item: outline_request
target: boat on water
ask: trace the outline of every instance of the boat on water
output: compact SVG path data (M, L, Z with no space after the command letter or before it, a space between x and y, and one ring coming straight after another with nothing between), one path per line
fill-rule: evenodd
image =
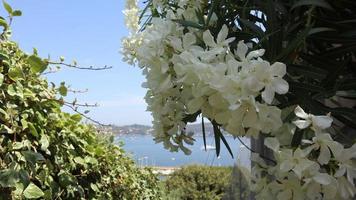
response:
M206 145L206 151L213 150L217 149L216 148L215 146L210 145ZM205 150L205 147L203 146L202 145L201 150Z

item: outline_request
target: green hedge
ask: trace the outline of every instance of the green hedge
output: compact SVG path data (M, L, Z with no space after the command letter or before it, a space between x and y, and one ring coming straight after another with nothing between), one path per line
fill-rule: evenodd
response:
M225 193L228 189L231 181L232 167L213 167L205 166L193 165L191 166L186 166L181 169L176 171L172 174L165 180L163 185L165 193L165 198L171 200L217 200L222 199L225 195Z
M8 40L9 29L4 18L0 18L0 24L3 28L0 41L0 199L130 199L159 199L158 180L149 170L136 167L133 161L127 157L122 149L112 143L112 139L99 136L96 129L92 126L81 123L81 116L77 114L73 115L60 111L64 101L60 95L65 95L66 89L63 84L59 87L49 86L47 81L40 75L48 66L47 60L40 59L35 51L32 55L28 55L21 51L16 43Z

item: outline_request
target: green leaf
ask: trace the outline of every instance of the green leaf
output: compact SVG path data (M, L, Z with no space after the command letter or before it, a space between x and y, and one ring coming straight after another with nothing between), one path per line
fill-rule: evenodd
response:
M26 188L23 193L24 196L29 199L36 199L41 197L45 194L43 192L39 187L32 183L30 183Z
M58 90L61 96L66 96L68 91L67 87L65 86L65 82L61 82L60 87L59 86Z
M24 147L24 146L23 142L13 142L12 145L12 149L14 150L18 150Z
M220 139L222 140L225 146L229 152L233 159L233 154L231 149L225 138L221 132L219 127L217 123L214 121L212 122L213 126L215 139L216 145L217 156L219 156L220 150ZM219 150L218 148L219 146Z
M207 147L206 142L206 136L205 129L204 118L202 115L202 129L203 139L205 151L207 151L206 145Z
M75 157L74 160L74 162L81 165L85 165L86 164L84 159L80 157Z
M204 26L195 22L190 21L186 20L177 19L173 20L171 21L173 21L182 25L182 26L195 28L200 29L204 29Z
M325 8L329 10L334 10L329 3L323 0L301 0L297 1L292 7L291 10L292 10L298 7L303 6L315 6Z
M339 76L344 72L347 67L347 66L349 63L349 59L346 60L342 62L338 62L336 66L333 66L333 69L331 70L326 78L323 82L323 86L327 88L330 88L335 85L335 83Z
M211 7L208 13L206 24L207 25L209 25L211 18L218 5L219 0L212 0L210 6L211 4Z
M9 78L15 81L16 81L23 78L23 76L22 69L19 67L11 67L8 72L8 74Z
M28 125L30 131L33 136L38 137L39 134L38 134L37 130L33 124L29 122Z
M16 10L14 11L13 11L12 15L15 16L22 16L22 12L20 10Z
M218 133L220 131L218 126L217 124L213 122L212 124L213 124L214 135L215 139L215 144L217 158L220 154L220 137Z
M259 36L257 37L262 38L264 34L263 30L253 22L249 21L245 19L239 18L238 21L247 28L251 30L252 31L254 35Z
M79 114L73 114L71 117L71 119L77 122L80 122L82 118L83 117Z
M9 27L8 26L7 22L6 21L6 20L0 18L0 26L4 27L5 28Z
M331 32L331 31L335 32L336 30L332 28L326 27L315 27L317 28L313 28L309 31L308 35L319 34L317 33L326 32Z
M5 169L0 171L0 185L3 187L11 187L15 186L16 183L18 179L18 175L16 171L12 169Z
M49 137L47 135L43 134L42 136L41 134L41 138L39 142L40 142L41 146L41 150L46 151L49 146Z
M13 84L12 84L8 86L7 93L11 96L15 96L17 93L15 88Z
M12 16L13 10L11 6L6 2L3 0L3 5L5 9L8 13L11 17Z
M42 73L47 67L47 63L45 63L42 59L35 55L30 55L32 56L29 56L27 60L31 67L31 71L34 73Z
M0 87L3 83L4 77L4 75L0 73Z
M310 28L306 28L293 39L295 40L290 41L287 47L284 49L282 51L274 60L277 61L281 60L283 58L287 57L292 53L298 50L299 47L303 41L305 41L306 38L310 30Z
M291 88L291 89L296 90L300 90L316 92L325 92L325 89L324 88L317 85L307 83L293 82L289 82L289 84Z
M39 161L44 161L45 159L42 155L42 154L29 150L27 151L23 151L20 153L24 156L25 160L33 165L37 164L35 163Z
M292 140L291 146L293 147L297 147L300 146L301 143L303 138L304 132L304 130L297 130L294 134Z
M201 112L199 111L197 112L192 114L188 114L184 116L183 121L184 122L186 123L191 122L195 122L196 120L196 119Z
M353 78L344 80L339 84L338 83L337 90L355 90L356 88L356 78Z
M287 68L288 72L294 72L301 75L315 79L323 80L327 76L328 72L327 71L314 66L301 65L291 64L292 65L288 65Z

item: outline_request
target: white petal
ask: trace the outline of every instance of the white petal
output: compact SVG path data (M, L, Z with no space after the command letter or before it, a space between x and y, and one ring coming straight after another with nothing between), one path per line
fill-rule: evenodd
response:
M303 160L299 160L299 164L296 165L293 169L293 170L297 176L298 176L300 180L301 179L303 171L304 171L308 168L313 165L314 162L307 159L301 159Z
M329 175L326 173L318 173L318 174L313 177L313 178L316 182L321 184L323 185L327 185L331 183L331 179L330 175Z
M185 49L192 45L196 43L196 39L195 35L191 33L188 33L184 35L183 38L183 48L185 48Z
M226 25L224 24L222 27L222 28L218 34L217 39L217 43L219 44L221 43L227 38L228 34L228 29Z
M284 161L280 164L280 170L283 172L287 172L291 170L294 166L294 163L288 160Z
M343 145L335 141L332 142L328 144L328 145L330 149L333 154L334 157L339 157L344 149Z
M346 172L346 168L343 166L342 166L335 172L334 176L337 177L339 177L343 176Z
M311 122L307 120L295 120L297 121L293 121L293 125L294 124L300 129L304 129L310 126Z
M277 199L280 200L287 200L292 199L292 190L288 189L289 190L285 190L279 193L278 192Z
M325 129L330 127L333 121L333 119L331 117L327 116L312 116L312 120L313 124L314 127L320 129Z
M299 106L297 106L294 111L297 117L298 115L299 118L306 119L308 118L308 114L305 113L303 109Z
M272 65L271 66L272 73L274 76L283 77L286 73L286 65L284 63L276 62Z
M243 126L246 127L254 127L256 125L257 119L257 114L255 110L251 109L249 109L246 113L246 114L243 120Z
M318 159L317 158L318 162L322 165L326 165L325 164L329 163L331 156L330 152L327 146L325 145L321 145L320 152Z
M235 52L239 58L241 60L245 59L246 54L248 50L248 48L246 44L245 44L243 40L239 41L237 48L237 50Z
M283 79L279 78L275 78L274 80L273 78L272 86L276 92L276 93L281 94L285 94L287 93L289 89L289 85L288 82Z
M266 146L275 152L278 152L279 150L279 146L280 146L279 142L276 138L272 137L269 137L265 139L264 144Z
M266 103L271 104L274 98L275 94L275 93L270 86L267 86L263 92L262 93L262 98Z
M204 32L203 35L203 40L206 45L210 47L215 47L216 45L215 41L214 43L214 38L209 30L208 30Z
M230 120L231 116L230 112L228 111L226 112L221 112L215 115L215 119L217 123L221 124L225 124Z
M250 60L251 59L260 57L264 55L265 51L264 49L261 49L257 50L249 52L247 56L246 55L246 59Z
M189 101L187 106L188 108L188 112L190 113L194 113L198 111L204 103L204 99L201 97L199 98L195 98Z

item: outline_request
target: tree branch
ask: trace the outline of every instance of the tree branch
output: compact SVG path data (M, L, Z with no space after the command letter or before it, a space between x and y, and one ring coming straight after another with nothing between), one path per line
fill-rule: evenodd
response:
M76 65L66 63L62 62L59 62L47 61L48 64L53 65L60 65L72 68L87 70L92 70L96 71L101 70L105 70L113 68L112 66L106 66L106 65L103 67L92 67L94 66L86 67L80 67Z

